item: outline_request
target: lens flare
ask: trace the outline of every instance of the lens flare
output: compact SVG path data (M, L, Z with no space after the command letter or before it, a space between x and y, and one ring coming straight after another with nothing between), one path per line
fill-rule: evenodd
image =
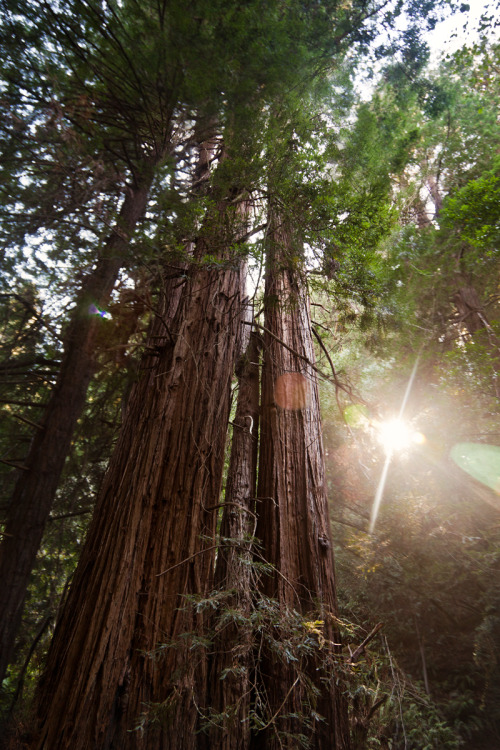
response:
M461 469L480 482L490 488L500 496L500 447L494 445L471 443L459 443L453 447L450 453L451 457L454 461Z
M98 309L95 304L94 305L93 303L89 305L88 311L90 315L96 315L101 317L105 319L111 319L112 315L108 312L104 311Z
M311 393L310 392L310 384L306 377L300 373L296 372L289 372L278 377L275 383L274 396L275 403L282 408L288 410L298 410L303 409L309 406Z

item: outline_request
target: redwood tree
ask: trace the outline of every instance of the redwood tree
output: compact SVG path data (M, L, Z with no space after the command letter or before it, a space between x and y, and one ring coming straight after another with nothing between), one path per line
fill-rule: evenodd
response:
M338 683L336 609L333 556L326 488L317 379L315 368L308 294L303 274L303 253L299 229L274 209L270 217L265 294L264 366L262 384L261 441L259 466L257 535L261 541L264 559L273 566L274 571L261 579L264 593L277 601L284 622L293 611L303 616L305 633L308 627L318 640L317 649L310 652L300 666L287 658L285 653L268 652L263 666L263 688L268 704L267 748L296 747L298 734L308 736L311 748L349 748L346 703Z
M254 635L252 631L251 616L254 603L252 592L256 580L252 564L257 515L255 506L260 404L260 336L253 330L246 350L238 361L236 369L239 389L236 412L234 418L230 460L224 496L223 512L219 535L219 546L215 577L215 596L222 594L222 606L213 624L215 633L209 688L211 722L209 735L211 746L226 750L237 747L243 750L249 747L251 734L250 713L252 698L252 686Z
M241 263L233 244L246 234L238 210L247 163L239 161L239 180L225 186L215 201L209 201L204 224L194 241L193 258L180 272L177 290L180 296L172 322L164 318L171 301L163 298L121 432L102 490L83 554L55 636L39 696L39 748L196 747L197 706L208 706L206 657L193 634L204 635L204 619L195 608L180 608L187 595L206 595L212 589L216 525L232 370L238 349L242 291ZM92 72L98 78L74 107L93 125L110 126L102 140L107 149L130 167L137 155L147 154L155 164L167 153L174 114L183 125L192 121L200 104L231 118L267 111L268 102L301 84L357 39L364 44L374 36L373 28L362 28L381 8L359 0L340 10L336 1L324 3L247 4L236 22L231 4L196 2L188 15L182 3L158 4L119 3L76 0L67 4L73 13L57 43L64 38L75 55L76 78L84 80L87 69L81 67L86 44L80 35L78 10L95 34L103 22L103 49L119 50L118 60L92 56ZM271 299L283 297L300 279L292 251L294 231L288 223L283 230L276 215L272 217L267 286L267 346L261 486L263 548L274 569L263 590L277 600L285 616L292 608L305 617L317 609L324 623L317 645L334 660L334 600L332 563L320 449L313 449L320 439L316 391L311 379L310 325L303 304L273 318ZM280 663L278 684L269 691L270 720L265 738L273 748L279 732L294 733L297 721L283 716L283 710L300 711L306 698L304 679L297 686L289 668ZM333 670L316 706L327 722L313 725L312 736L319 746L347 746L344 707L333 685ZM292 340L275 359L281 379L274 413L271 408L274 364L268 359L274 342ZM49 16L61 19L66 5L43 4ZM109 102L123 102L116 118L102 93L110 83ZM317 658L309 654L304 674L313 673ZM302 365L291 370L290 352ZM132 129L133 144L120 138ZM87 49L97 49L93 35ZM147 25L154 16L159 26ZM284 530L289 523L291 543Z
M122 206L119 222L107 241L101 258L85 281L71 321L64 337L64 350L58 378L33 440L13 492L6 518L0 552L0 607L2 614L0 625L0 683L12 658L28 584L66 458L69 452L74 429L84 407L88 385L94 370L94 343L100 321L95 315L89 314L90 304L106 307L123 263L130 236L145 210L151 179L148 177L131 186Z
M1 207L6 214L16 199L30 209L20 213L18 230L21 235L45 228L55 232L57 243L67 244L66 225L88 225L103 237L109 216L102 217L91 199L109 210L112 198L124 194L120 209L106 240L94 242L94 268L84 280L63 337L63 349L58 377L18 477L5 518L0 554L0 607L3 613L0 629L0 685L13 658L27 587L77 424L85 404L88 386L95 369L95 342L101 321L88 310L106 307L121 269L132 261L130 244L138 223L144 218L154 180L160 183L165 171L165 163L182 141L189 141L182 158L188 158L197 138L207 138L207 132L192 134L179 100L184 76L169 63L174 54L164 39L173 31L158 8L154 14L131 5L120 18L110 6L104 13L99 3L71 1L63 7L24 3L19 16L6 12L10 32L19 42L20 26L30 30L29 40L32 45L34 29L41 35L37 54L8 47L8 66L14 67L13 58L18 53L24 79L8 89L9 121L2 145L15 154L6 160L17 177L30 168L39 178ZM144 25L155 30L151 47L130 41L131 23L138 33ZM35 138L28 127L30 107L37 112ZM196 177L204 182L206 166L202 158ZM113 173L104 186L97 176L102 171ZM18 93L22 85L31 89L28 102ZM71 173L75 163L83 174L91 173L83 186L81 172ZM72 11L82 13L77 26ZM51 68L54 62L61 68L56 75ZM46 96L53 96L48 108Z
M191 608L184 607L186 594L208 592L213 583L215 525L224 460L225 429L229 416L231 378L238 347L241 324L242 280L239 261L227 250L242 230L238 212L225 199L217 202L197 240L194 260L184 280L181 298L171 329L152 333L140 376L131 395L119 440L97 502L96 511L67 602L57 628L41 688L39 748L163 748L196 747L196 705L205 705L206 663L203 653L189 652L189 638L175 648L167 646L181 634L204 631L201 619ZM201 259L211 250L218 254L218 267L207 267ZM159 721L159 715L169 714L169 721ZM154 656L158 648L162 655L158 663Z

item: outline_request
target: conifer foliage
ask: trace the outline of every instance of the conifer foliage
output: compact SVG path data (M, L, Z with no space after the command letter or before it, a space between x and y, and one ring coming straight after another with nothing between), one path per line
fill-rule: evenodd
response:
M1 677L12 660L30 576L57 493L64 495L63 469L91 393L100 394L94 374L111 362L102 331L117 282L139 291L143 319L119 342L133 363L118 425L112 421L109 459L76 568L61 605L26 740L32 750L202 750L209 747L349 749L348 704L344 693L315 360L311 325L305 242L322 250L326 280L365 289L362 237L375 237L386 221L388 184L336 187L331 178L340 149L333 121L349 105L349 72L381 30L393 28L403 4L354 0L350 2L249 2L238 6L226 0L165 1L91 0L12 4L4 0L2 97L8 114L1 128L3 190L0 208L0 242L6 258L2 274L6 287L20 271L53 284L58 323L52 326L32 296L16 294L54 336L50 375L30 404L43 411L35 423L29 410L19 417L36 431L25 457L4 463L19 472L5 514L0 551ZM246 285L248 264L265 263L264 315L253 320ZM28 355L16 342L25 323L14 321L4 369L13 371ZM433 15L434 5L409 2L406 9L415 26ZM29 365L37 373L47 348L35 341ZM239 402L231 420L234 371L239 377ZM233 430L231 462L225 472L228 424ZM343 248L328 242L342 223Z

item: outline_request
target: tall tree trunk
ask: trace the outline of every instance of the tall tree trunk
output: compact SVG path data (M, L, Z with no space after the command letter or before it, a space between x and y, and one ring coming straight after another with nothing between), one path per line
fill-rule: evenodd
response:
M276 599L283 621L294 610L303 616L304 638L317 639L317 646L299 663L288 660L285 650L279 658L275 652L268 651L262 667L262 694L268 701L268 720L263 739L257 736L255 747L264 747L268 750L297 747L296 733L308 735L311 747L318 750L347 749L349 745L346 703L337 684L336 654L338 639L335 626L336 604L332 547L326 490L320 414L316 373L310 365L314 360L308 292L297 262L303 256L302 245L287 220L271 214L266 274L264 356L258 498L258 536L262 543L265 559L275 567L274 573L263 578L264 593ZM307 678L313 682L320 693L315 697L307 687ZM317 721L311 709L324 717L324 721Z
M21 472L15 487L6 519L5 534L0 547L0 609L2 616L0 623L0 684L13 657L16 634L20 624L27 587L70 445L75 426L84 406L88 386L94 370L93 352L95 337L101 320L88 313L90 303L106 306L116 281L134 228L144 213L152 180L152 170L148 169L129 189L125 197L116 226L108 239L94 270L85 281L64 338L64 349L59 376L41 422L41 428L34 436L28 456L24 462L26 469Z
M234 205L221 200L197 239L195 260L216 252L221 262L216 269L194 261L188 273L170 334L151 340L140 377L131 394L120 436L98 499L97 506L77 571L50 649L47 668L40 686L38 748L46 750L125 750L136 748L143 750L190 750L196 746L197 707L206 705L207 658L203 648L190 633L203 634L205 617L185 597L206 594L213 586L214 546L218 501L223 473L225 434L229 416L231 380L240 332L242 274L238 262L222 248L230 247L238 230ZM227 224L232 210L234 221Z
M443 203L443 198L440 191L439 182L439 177L435 177L433 174L429 174L427 178L427 185L429 192L431 198L434 205L434 215L433 219L437 220L442 209Z
M458 321L466 330L469 336L473 338L476 342L480 341L487 356L488 366L491 376L491 383L495 397L500 398L500 385L499 381L500 365L500 341L489 322L486 311L475 288L465 274L461 276L464 282L452 296L459 316Z
M250 742L250 721L252 650L253 646L252 629L249 621L252 607L252 589L255 584L252 573L253 542L256 526L255 504L258 444L260 372L259 363L260 337L253 331L247 350L240 359L237 367L239 390L227 479L215 579L216 590L226 593L215 623L216 636L210 678L210 707L216 716L210 735L210 747L220 750L246 750Z

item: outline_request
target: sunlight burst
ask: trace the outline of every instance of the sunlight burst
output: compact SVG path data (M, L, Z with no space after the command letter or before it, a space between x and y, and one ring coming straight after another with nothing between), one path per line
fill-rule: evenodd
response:
M387 454L407 449L413 441L413 434L408 424L399 418L395 418L390 420L382 422L378 425L378 438L384 449Z
M395 450L403 449L409 445L412 440L419 443L425 442L425 438L419 433L413 433L407 425L406 427L402 418L413 384L416 372L418 367L420 356L417 356L406 389L398 418L378 424L381 441L385 448L386 458L382 474L377 489L372 508L370 522L369 533L373 533L380 507L392 455ZM382 426L387 424L387 429Z

